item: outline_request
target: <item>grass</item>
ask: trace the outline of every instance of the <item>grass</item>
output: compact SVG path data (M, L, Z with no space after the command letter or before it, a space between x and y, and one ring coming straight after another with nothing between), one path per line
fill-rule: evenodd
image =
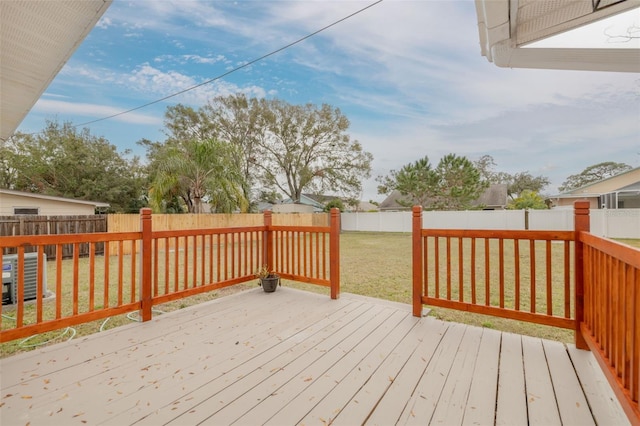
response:
M409 304L411 303L411 235L404 233L384 233L346 232L341 235L341 291ZM573 341L573 331L442 308L431 308L430 315L446 321L458 322L520 334L568 342ZM2 357L32 349L41 345L64 341L74 333L70 330L59 330L24 340L11 341L0 345L0 353ZM168 312L217 298L235 292L254 287L256 283L252 282L168 303L154 308ZM126 324L131 324L135 316L118 315L107 320L94 321L75 327L75 338ZM88 259L80 259L79 300L81 311L89 305L88 295ZM328 290L322 287L283 280L283 285L327 294ZM13 327L11 309L3 307L2 329ZM48 289L52 291L55 280L55 262L48 262ZM46 300L43 304L46 318L52 318L55 312L55 300ZM71 308L72 295L70 289L64 289L63 294L63 311L68 312ZM95 277L104 276L105 264L97 257ZM120 297L127 301L132 291L125 283ZM640 239L619 240L626 244L640 248ZM29 302L25 307L26 316L33 318L34 304ZM109 294L110 303L115 304L119 296L115 290ZM101 282L95 282L95 295L101 295L103 290ZM109 260L109 269L115 268L116 259ZM522 301L524 307L530 302L524 297ZM513 289L507 288L507 295L513 294ZM96 301L96 308L100 308Z
M410 304L412 296L411 234L403 233L384 233L346 232L341 235L341 291ZM567 342L572 342L574 338L573 332L569 330L483 315L436 307L432 307L429 315L444 320L491 328L514 333ZM326 291L315 286L287 281L286 285L312 291ZM522 305L528 307L529 300L523 296ZM539 278L545 278L542 274Z
M636 248L640 248L640 239L616 239L617 241L631 246Z

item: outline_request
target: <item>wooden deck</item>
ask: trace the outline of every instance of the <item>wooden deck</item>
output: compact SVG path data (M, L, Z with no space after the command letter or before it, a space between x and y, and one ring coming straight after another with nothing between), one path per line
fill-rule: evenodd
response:
M137 323L1 360L1 385L0 421L1 425L161 425L229 424L246 425L328 424L467 424L612 425L629 424L591 353L560 343L425 318L412 318L410 306L345 294L337 301L324 296L282 287L269 295L258 288L164 315L146 323Z

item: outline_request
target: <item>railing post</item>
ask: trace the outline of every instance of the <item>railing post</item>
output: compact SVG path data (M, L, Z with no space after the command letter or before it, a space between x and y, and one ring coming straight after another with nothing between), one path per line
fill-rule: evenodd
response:
M414 206L412 210L412 275L413 287L412 291L413 295L412 299L413 311L413 316L420 317L422 316L423 309L422 302L422 292L423 270L422 259L423 255L422 248L422 206Z
M140 286L139 295L141 303L141 316L142 321L149 321L152 317L152 248L152 217L150 208L142 208L140 211L140 217L142 237L141 244L141 265Z
M330 210L330 230L329 253L330 263L329 261L330 273L330 287L331 299L338 299L340 295L340 217L340 211L337 207Z
M269 270L273 270L273 231L271 230L272 224L272 213L269 209L264 212L264 224L265 228L263 242L263 264L266 265Z
M580 232L590 232L589 201L576 201L574 204L574 246L575 258L574 262L575 280L575 346L579 349L583 349L587 350L588 346L581 331L581 325L584 320L584 261L583 244L580 240L579 236Z

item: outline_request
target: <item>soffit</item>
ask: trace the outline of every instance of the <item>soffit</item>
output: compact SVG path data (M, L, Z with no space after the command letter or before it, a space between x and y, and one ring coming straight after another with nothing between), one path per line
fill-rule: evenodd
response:
M0 8L0 139L6 139L11 135L50 83L94 26L109 6L112 0L81 0L61 1L33 0L1 0Z
M476 8L482 55L498 66L520 68L538 68L633 72L640 72L640 49L577 49L523 48L528 44L564 32L574 29L631 9L640 8L640 0L476 0Z

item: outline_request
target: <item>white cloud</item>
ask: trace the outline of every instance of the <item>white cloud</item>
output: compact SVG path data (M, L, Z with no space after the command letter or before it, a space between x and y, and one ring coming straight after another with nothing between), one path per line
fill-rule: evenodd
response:
M100 118L120 113L122 110L115 107L95 104L62 101L40 98L33 107L33 112L61 114L64 115L74 115L82 117L89 117ZM157 117L135 112L133 112L115 117L112 120L134 124L155 125L161 124L162 120Z
M101 29L106 29L112 26L112 22L110 18L108 17L103 17L97 22L96 27L97 27Z

